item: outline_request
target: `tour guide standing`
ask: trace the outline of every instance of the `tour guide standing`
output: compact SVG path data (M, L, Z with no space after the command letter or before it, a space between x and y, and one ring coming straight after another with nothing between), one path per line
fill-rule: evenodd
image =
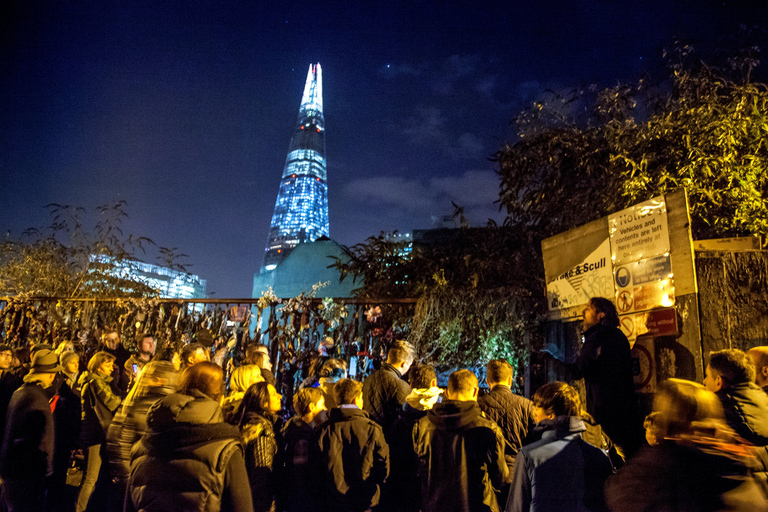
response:
M599 297L592 297L583 311L583 332L584 342L576 359L577 377L583 377L586 385L587 410L595 419L615 444L623 449L626 455L631 456L638 447L640 441L630 348L628 340L618 327L619 321L616 308L610 300Z
M0 454L0 472L6 505L9 511L44 511L46 488L46 478L53 473L54 443L54 423L47 390L53 383L56 373L64 369L59 365L57 355L51 349L38 350L32 361L30 373L24 377L24 383L13 395L9 405L4 440Z

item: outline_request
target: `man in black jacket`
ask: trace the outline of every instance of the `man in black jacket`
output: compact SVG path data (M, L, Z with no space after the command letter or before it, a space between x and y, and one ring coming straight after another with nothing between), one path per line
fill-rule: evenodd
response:
M31 364L31 371L24 379L24 383L13 395L9 404L4 439L0 453L0 473L5 501L9 511L44 511L46 496L46 478L53 474L54 450L54 422L46 388L51 386L55 378L56 372L63 371L54 352L47 348L36 352Z
M505 360L498 359L487 362L486 380L490 389L489 393L478 398L478 405L488 418L494 421L501 429L506 442L505 449L505 458L511 476L513 469L516 455L528 433L533 429L536 423L533 416L533 403L526 398L514 394L511 389L514 376L514 372L510 363ZM509 486L504 486L497 495L500 508L504 508L509 492Z
M402 378L407 372L411 365L413 357L411 348L404 342L396 342L389 350L387 354L387 362L378 370L374 372L365 379L363 387L364 410L382 427L386 437L392 425L399 415L400 410L410 391L410 387Z
M22 385L22 381L11 369L13 354L11 347L5 344L0 344L0 447L2 444L2 436L5 428L7 411L12 395Z
M583 312L583 343L576 360L576 378L583 377L585 382L587 411L599 424L616 445L620 447L627 456L633 455L641 442L641 424L638 417L629 341L619 328L618 314L615 306L610 300L599 297L592 297Z
M419 459L418 472L421 485L421 511L426 512L499 512L495 491L509 482L509 472L504 456L505 442L500 428L492 421L484 417L477 404L478 384L476 376L470 370L458 370L449 377L446 400L435 404L413 429L414 450Z
M368 512L379 503L381 488L389 474L389 448L385 440L380 426L369 418L367 413L361 410L364 401L361 383L348 379L340 379L333 388L334 398L339 406L330 411L329 420L320 427L312 450L313 464L317 469L317 474L320 481L316 487L322 511L331 512Z

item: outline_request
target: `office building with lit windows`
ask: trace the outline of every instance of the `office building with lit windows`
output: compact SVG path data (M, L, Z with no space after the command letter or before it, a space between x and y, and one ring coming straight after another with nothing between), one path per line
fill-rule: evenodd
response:
M283 171L278 194L271 223L261 272L272 270L289 255L297 245L329 235L328 204L325 152L325 132L323 111L321 67L319 63L310 65L305 85L297 122L290 144Z

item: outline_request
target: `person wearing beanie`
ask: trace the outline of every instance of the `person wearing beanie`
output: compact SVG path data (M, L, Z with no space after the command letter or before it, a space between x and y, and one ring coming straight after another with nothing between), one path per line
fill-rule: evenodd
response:
M53 473L54 453L54 421L46 389L52 385L57 372L62 371L56 355L51 349L41 349L36 351L30 366L30 372L24 379L24 383L13 395L9 404L4 438L0 453L0 471L4 497L9 510L44 511L47 490L47 478Z

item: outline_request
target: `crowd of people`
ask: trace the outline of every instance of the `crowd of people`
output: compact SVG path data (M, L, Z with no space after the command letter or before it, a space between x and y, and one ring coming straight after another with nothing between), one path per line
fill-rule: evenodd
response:
M768 347L720 350L709 355L703 384L672 378L660 384L651 413L642 421L634 395L629 343L618 328L616 309L608 299L593 298L583 312L583 343L571 371L585 382L585 401L571 384L557 381L541 385L529 400L513 392L514 370L507 360L493 359L485 365L485 390L474 371L459 369L449 374L446 388L439 387L434 367L416 362L412 348L405 342L392 342L381 366L360 381L348 377L346 361L334 358L327 342L322 342L316 361L289 404L278 390L265 345L246 346L243 363L227 372L205 346L197 343L157 351L152 335L139 338L135 355L122 348L119 331L105 328L99 349L84 362L72 343L31 346L29 362L18 361L10 346L0 344L0 470L3 508L10 511L104 511L385 512L652 511L768 511ZM77 493L72 493L73 463L79 456L83 467Z

